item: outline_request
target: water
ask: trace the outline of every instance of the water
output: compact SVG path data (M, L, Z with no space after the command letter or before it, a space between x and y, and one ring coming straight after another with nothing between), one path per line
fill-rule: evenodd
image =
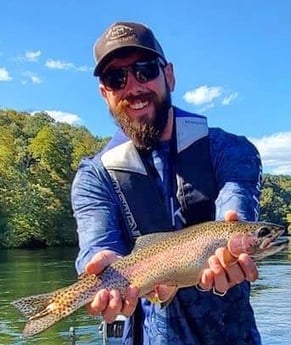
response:
M76 341L75 345L91 345L101 344L101 337L98 331L98 325L100 321L89 316L85 309L81 309L69 317L59 322L56 326L37 336L28 339L22 339L21 334L24 324L24 319L20 313L9 303L19 297L51 291L72 283L77 279L74 267L74 259L76 255L76 249L68 248L51 248L43 250L0 250L0 299L1 303L0 312L0 345L30 345L34 344L51 345L71 345L72 343L69 334L70 327L75 327L76 331Z
M259 264L259 269L260 279L253 283L251 300L255 313L258 327L262 336L263 345L290 345L291 343L290 337L291 323L291 292L290 288L291 284L291 244L290 241L287 249L275 256L266 259Z
M21 334L24 324L24 318L10 305L11 301L22 296L50 291L69 284L76 280L76 276L73 262L76 255L76 249L66 248L51 249L30 251L26 250L0 250L0 345L30 345L34 344L51 345L73 345L69 331L70 327L75 327L76 335L75 345L101 345L101 337L98 331L98 326L100 321L89 316L84 308L78 311L45 332L27 340L21 339ZM260 279L252 285L252 304L254 308L258 325L263 339L263 345L290 345L291 313L291 244L281 253L259 264Z

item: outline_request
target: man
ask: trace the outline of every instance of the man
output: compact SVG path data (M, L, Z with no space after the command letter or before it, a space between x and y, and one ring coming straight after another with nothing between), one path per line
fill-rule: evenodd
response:
M82 161L72 186L72 203L78 227L80 251L76 263L78 273L84 272L97 274L119 257L127 254L132 250L136 237L157 231L179 230L183 227L208 220L223 219L228 210L236 211L228 219L256 220L258 216L258 204L261 169L260 159L257 150L244 138L227 133L220 129L208 129L205 117L180 110L171 104L171 93L176 85L172 63L168 62L160 45L150 29L138 23L119 22L110 26L96 43L94 49L96 64L94 75L99 77L101 94L120 129L101 153ZM132 317L127 319L123 337L123 344L134 344L249 345L261 344L249 299L250 281L257 279L257 268L248 255L241 255L233 265L225 265L223 258L227 249L221 247L209 260L209 266L202 272L200 286L180 289L168 307L162 308L143 297L138 304L138 288L133 286L129 290L126 299L122 300L117 290L101 290L87 309L93 315L101 313L107 322L113 322L119 314ZM171 288L161 287L164 297L171 294ZM149 295L159 297L159 287Z

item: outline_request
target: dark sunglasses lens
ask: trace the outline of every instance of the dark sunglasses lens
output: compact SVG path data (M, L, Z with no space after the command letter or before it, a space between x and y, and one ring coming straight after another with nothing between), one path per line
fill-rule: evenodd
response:
M118 90L124 88L126 84L126 78L127 80L126 74L127 74L126 70L119 68L121 69L115 69L105 72L101 79L106 88L110 89L111 90Z
M142 83L145 83L154 79L158 77L159 73L159 65L157 61L152 61L150 62L140 62L136 63L133 67L134 73L137 80Z
M159 76L160 71L159 67L161 67L157 59L152 61L138 62L128 67L114 69L106 71L101 78L104 85L108 90L118 90L122 89L126 86L127 80L127 76L128 70L133 73L138 82L143 83L153 80Z

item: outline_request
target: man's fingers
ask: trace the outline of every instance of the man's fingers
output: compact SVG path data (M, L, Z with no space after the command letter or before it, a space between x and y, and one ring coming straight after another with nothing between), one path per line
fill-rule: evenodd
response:
M104 311L107 306L109 301L109 292L105 289L101 289L96 295L92 302L87 305L87 309L90 315L91 314L93 316L97 315L102 312Z
M249 255L245 254L241 254L238 259L238 262L244 274L246 280L253 282L258 278L258 270L256 265Z
M93 316L101 314L106 322L110 323L114 321L119 313L127 317L133 314L137 304L138 300L139 293L139 289L135 287L130 287L124 302L122 299L120 293L117 289L113 289L109 291L105 289L100 290L96 295L93 301L87 305L87 309L89 313Z
M240 283L245 280L245 275L239 263L237 258L232 257L227 248L218 248L216 251L216 255L225 271L226 277L228 281L230 287Z
M221 264L224 268L232 265L236 263L237 263L237 257L234 257L227 248L218 248L217 250L216 248L215 254L218 258Z
M214 275L214 287L217 292L222 293L226 292L228 290L229 286L228 280L225 272L217 256L215 255L214 255L210 257L208 261L210 269L211 269Z
M101 272L108 266L114 262L119 258L116 254L115 252L108 250L104 250L102 251L97 253L91 258L90 262L86 265L85 270L86 274L97 274Z
M216 255L212 255L208 260L209 267L215 275L223 273L223 268L217 256Z
M226 293L229 288L229 285L228 280L225 274L219 274L214 276L214 291L218 292L218 293L222 294Z
M237 212L232 210L228 210L230 211L225 212L224 219L225 217L225 221L238 221L239 219Z
M242 282L246 280L253 282L258 278L258 271L256 265L249 255L245 254L241 254L238 258L231 259L231 255L228 250L229 249L223 248L218 248L215 253L218 261L224 270L227 279L229 283L229 287L233 286Z
M103 264L98 262L97 263L95 262L89 262L86 266L85 268L85 272L88 274L97 274L101 272L102 272L105 267L105 266L101 265Z
M107 308L102 312L103 317L106 322L111 323L115 320L118 314L120 314L120 313L122 306L122 302L119 290L113 289L109 291L109 300Z
M121 310L121 314L127 317L131 316L133 313L136 307L138 301L139 289L136 287L129 287L129 289L125 300L123 304L123 306Z
M199 283L198 289L206 290L206 291L210 290L213 286L214 282L214 275L211 269L209 268L205 268L203 272Z

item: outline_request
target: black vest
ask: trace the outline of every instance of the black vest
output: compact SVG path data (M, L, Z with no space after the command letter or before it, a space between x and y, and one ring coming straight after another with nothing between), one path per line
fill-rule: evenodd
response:
M217 192L209 145L208 129L205 117L183 112L175 109L177 148L177 153L174 160L177 190L176 197L175 217L179 217L184 226L215 219L215 200L217 196ZM160 231L173 230L172 218L167 211L164 201L153 178L148 172L138 152L130 140L102 154L101 160L111 177L114 188L120 201L121 210L127 228L134 237L144 234Z

